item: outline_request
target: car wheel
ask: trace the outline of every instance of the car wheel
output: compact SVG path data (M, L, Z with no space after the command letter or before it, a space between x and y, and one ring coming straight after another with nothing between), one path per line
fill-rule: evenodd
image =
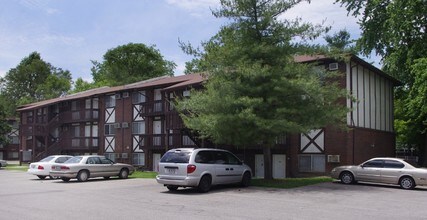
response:
M37 175L38 178L42 180L43 180L47 177L42 175L41 175Z
M250 184L251 178L251 174L249 172L245 172L242 178L241 185L243 187L248 187Z
M174 186L168 185L167 187L169 191L177 191L178 187L179 186Z
M77 176L78 181L80 182L84 182L88 180L89 178L89 172L85 170L81 170L81 172L80 170Z
M199 183L198 187L198 191L204 193L209 191L211 187L211 177L207 175L206 175L202 177Z
M69 182L70 180L70 178L62 177L61 180L65 182Z
M342 183L346 184L350 184L354 182L354 177L352 173L348 172L344 172L340 175L340 179Z
M121 179L127 179L129 174L129 171L126 169L124 168L120 170L119 177Z
M414 182L413 178L409 177L405 176L407 177L403 177L399 180L399 184L401 188L406 189L414 189L416 184L415 185L415 180Z

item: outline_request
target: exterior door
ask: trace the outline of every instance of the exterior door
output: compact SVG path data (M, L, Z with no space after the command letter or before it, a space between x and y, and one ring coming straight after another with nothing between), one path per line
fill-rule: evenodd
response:
M255 177L260 178L264 178L264 161L263 154L256 154L255 157Z
M153 171L158 172L159 172L159 166L160 158L161 158L160 154L155 153L154 155L153 153Z
M285 178L286 176L286 155L284 154L274 154L272 155L273 171L272 169L273 174L273 178Z

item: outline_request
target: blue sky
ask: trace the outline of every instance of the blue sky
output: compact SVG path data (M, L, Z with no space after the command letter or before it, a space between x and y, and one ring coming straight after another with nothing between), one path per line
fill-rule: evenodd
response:
M7 71L17 66L22 59L34 51L39 52L44 60L56 67L69 70L72 74L74 80L80 77L88 81L92 80L90 69L92 65L91 60L102 61L102 57L107 50L129 43L143 43L147 45L155 45L165 59L177 63L175 75L182 75L185 62L192 59L181 51L178 43L179 39L197 46L203 41L207 40L217 32L224 21L213 17L209 8L219 7L219 0L8 0L2 2L0 9L0 76L4 76ZM334 0L312 0L311 4L303 3L287 12L283 17L290 18L300 17L305 21L316 23L324 21L326 25L332 25L332 34L345 27L351 34L352 38L359 38L360 31L355 18L347 16L347 11L336 4L333 4ZM376 61L376 57L366 61Z

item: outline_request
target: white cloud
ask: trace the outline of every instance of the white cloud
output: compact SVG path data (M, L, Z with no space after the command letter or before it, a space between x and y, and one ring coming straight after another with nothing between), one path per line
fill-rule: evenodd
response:
M200 17L207 16L205 15L212 16L212 15L205 12L216 8L221 4L219 4L219 0L167 0L167 4L173 5L188 11L191 16Z
M45 13L50 15L55 14L61 12L57 9L48 7L46 6L50 3L49 2L48 0L21 0L20 3L23 6L30 9L35 10L39 10L44 12Z

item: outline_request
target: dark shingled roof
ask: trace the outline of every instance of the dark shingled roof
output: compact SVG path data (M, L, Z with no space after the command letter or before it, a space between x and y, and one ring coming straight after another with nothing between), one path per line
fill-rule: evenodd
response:
M102 87L89 90L73 94L63 96L56 98L51 99L33 103L21 106L16 111L23 111L32 109L65 101L95 96L103 94L113 93L119 91L123 91L135 89L142 89L152 87L158 87L162 86L164 89L168 89L182 87L200 83L203 81L203 77L199 74L187 74L189 75L176 76L172 77L168 76L159 77L130 84L125 85L121 86L111 87Z

